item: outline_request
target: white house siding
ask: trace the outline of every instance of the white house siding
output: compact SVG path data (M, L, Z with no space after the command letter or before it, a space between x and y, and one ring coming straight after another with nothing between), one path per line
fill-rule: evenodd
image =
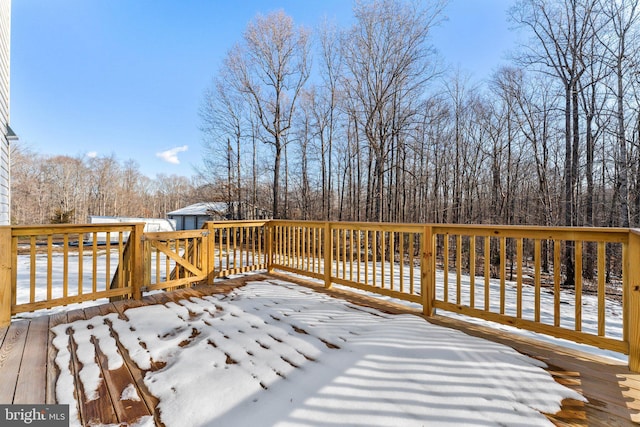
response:
M0 225L10 225L10 153L9 142L7 138L7 127L9 123L10 76L10 29L11 7L11 0L0 0Z

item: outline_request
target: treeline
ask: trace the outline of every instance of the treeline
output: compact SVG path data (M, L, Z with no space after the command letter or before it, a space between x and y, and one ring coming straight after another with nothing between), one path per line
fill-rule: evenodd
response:
M256 17L227 55L201 108L202 130L208 138L201 176L225 191L223 198L259 204L259 198L268 199L275 217L286 218L374 221L618 226L640 225L640 32L637 0L520 0L509 11L511 22L525 41L509 66L496 69L489 80L476 85L461 71L446 72L442 67L429 37L435 25L442 25L444 1L375 0L355 3L353 26L341 29L324 22L315 32L298 25L283 11Z
M36 154L24 146L12 145L11 160L12 224L87 223L90 215L165 218L167 212L178 209L203 197L207 200L208 194L200 194L207 189L197 186L186 177L158 175L154 180L142 175L137 164L131 160L120 162L113 157L94 157L44 156Z

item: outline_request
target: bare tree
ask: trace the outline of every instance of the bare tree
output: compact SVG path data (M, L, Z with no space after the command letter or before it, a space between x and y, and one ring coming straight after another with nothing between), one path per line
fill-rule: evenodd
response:
M565 136L564 183L564 220L566 226L577 225L577 194L580 134L579 82L586 69L584 53L589 41L595 36L592 21L592 14L597 0L561 0L556 2L547 0L521 0L511 11L511 16L515 22L530 30L534 36L531 44L520 58L521 62L527 65L537 65L542 72L555 77L562 86L564 91ZM573 243L568 241L565 252L566 280L567 285L572 286L574 282Z
M233 78L227 83L235 85L236 89L245 95L262 128L271 137L263 141L273 146L275 153L273 173L273 215L277 218L280 214L280 177L282 156L287 134L290 129L299 94L308 78L310 70L309 61L309 52L310 44L308 31L301 27L295 27L292 18L279 10L266 16L258 15L247 27L242 44L235 47L228 57L227 65Z
M320 141L322 190L322 210L325 220L331 220L332 204L333 180L332 167L334 151L334 139L339 114L338 105L338 85L343 66L340 48L340 41L337 28L325 21L320 30L321 60L321 74L324 84L321 94L316 98L314 115L315 123Z
M51 222L60 223L70 223L76 220L76 214L81 220L85 220L85 215L86 211L82 203L82 194L86 187L83 182L86 171L81 159L64 156L57 156L49 159L45 162L46 166L46 175L50 181L50 189L52 198L51 202L53 210L49 214Z
M52 191L48 186L48 182L42 163L41 158L27 147L15 142L11 147L11 189L12 193L11 216L12 223L17 224L42 223L47 222L50 210L49 197Z
M204 159L204 170L200 172L203 177L215 178L219 174L218 170L226 170L227 174L226 189L226 200L229 213L237 213L239 217L233 219L242 219L242 210L233 208L233 203L243 201L242 194L242 169L241 165L243 141L250 131L245 104L245 100L240 92L232 85L228 84L230 78L229 67L225 65L221 70L220 75L214 81L213 87L206 91L203 103L200 109L201 129L206 136L204 147L207 154ZM225 62L227 64L232 60L233 54L229 53Z
M639 13L638 2L634 0L608 1L601 1L603 14L608 18L607 26L611 31L596 31L601 41L601 45L605 48L608 54L615 79L615 84L613 91L616 101L615 111L617 126L616 132L617 148L617 183L620 212L620 226L629 227L629 200L628 177L628 163L625 112L624 98L628 91L628 76L636 65L633 50L629 48L630 39L639 35L635 25L639 20Z
M364 133L373 157L372 186L367 196L372 203L372 209L367 219L381 221L389 219L384 210L384 196L389 177L386 173L392 143L397 136L403 133L402 125L407 126L415 112L405 108L404 100L424 93L427 82L436 75L429 38L430 30L439 20L445 3L441 1L431 2L426 7L420 3L409 3L396 0L377 0L365 3L356 3L354 10L356 22L344 36L343 55L347 72L344 80L345 92L350 97L358 127Z
M160 175L154 179L142 175L135 160L129 159L120 164L114 156L90 158L86 157L54 156L42 156L30 151L27 147L19 144L12 144L12 193L14 200L12 207L12 219L15 224L39 224L55 222L60 223L86 223L92 215L110 216L165 217L167 212L184 206L194 200L195 189L190 180L185 177Z

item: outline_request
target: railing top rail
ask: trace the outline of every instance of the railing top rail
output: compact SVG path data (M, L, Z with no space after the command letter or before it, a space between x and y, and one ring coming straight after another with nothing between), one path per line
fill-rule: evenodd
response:
M377 222L342 222L333 221L328 223L332 229L343 229L389 231L419 232L425 227L429 227L437 234L458 234L479 236L525 238L595 241L602 241L623 243L628 241L628 235L631 231L640 235L640 229L636 229L600 227L582 227L558 226L554 227L542 226L516 225L472 224L454 224L418 223L414 224ZM319 221L269 220L269 224L277 226L314 226L318 227L325 226L327 222Z
M384 222L365 222L327 221L285 220L271 220L270 225L280 226L284 225L293 226L297 225L308 226L323 227L328 224L332 229L374 230L375 231L395 231L418 232L423 231L425 224L390 223Z
M225 220L223 221L205 221L203 228L209 226L213 228L224 228L228 227L249 226L258 226L265 225L273 220Z
M434 234L457 234L496 237L527 238L534 238L548 240L554 240L601 241L622 243L627 242L630 229L621 228L573 227L518 226L482 225L465 225L433 224L432 229Z
M75 225L63 224L33 225L11 226L12 234L13 237L24 236L43 235L67 234L117 231L130 231L136 226L145 223L101 223L99 224L73 224Z
M422 230L425 226L431 227L434 233L445 234L462 234L498 237L526 237L547 239L582 240L625 242L629 233L640 234L640 229L596 227L558 227L515 225L471 224L440 224L428 223L418 224L371 222L334 222L328 224L333 228L345 229L349 228L365 230L404 231L410 232ZM129 231L132 227L144 223L130 223L71 224L58 224L7 226L12 229L12 236L50 235L68 233L89 233L97 231ZM232 221L207 221L204 227L221 228L244 226L259 226L267 224L276 225L288 225L325 226L328 222L321 221L271 220L234 220Z
M169 231L153 232L144 232L144 239L151 240L174 239L180 239L202 237L208 232L206 229L200 229L196 230Z
M613 227L597 227L575 226L550 226L528 225L509 225L487 224L457 224L435 223L428 224L424 224L436 228L448 228L471 229L484 229L488 228L500 230L539 230L562 231L567 231L571 230L583 232L596 231L603 231L617 233L627 233L631 230L629 228Z
M294 220L272 220L268 222L272 225L279 226L303 225L306 226L323 227L328 223L324 221L316 221L302 220L298 221Z
M371 222L333 222L329 225L335 229L353 229L358 230L381 231L408 232L423 232L425 225L423 224L391 223Z

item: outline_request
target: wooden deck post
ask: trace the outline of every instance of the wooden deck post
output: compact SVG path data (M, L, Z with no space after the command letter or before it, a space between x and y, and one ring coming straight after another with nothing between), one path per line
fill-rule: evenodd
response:
M12 297L11 292L13 287L12 284L12 260L11 227L7 226L0 226L0 327L9 325L11 321L11 311Z
M212 228L212 223L207 221L206 224L206 234L203 235L203 239L207 239L203 243L203 268L207 275L206 282L207 285L213 285L215 276L215 257L214 253L215 243L215 229Z
M422 246L421 267L421 291L423 310L423 314L426 316L432 316L434 312L433 304L435 293L435 264L433 236L433 231L431 226L427 225L424 228L421 245Z
M132 298L138 300L142 299L142 288L145 284L145 273L144 238L144 223L135 223L133 231L131 233L129 238L132 239L133 257L132 286Z
M323 252L324 266L323 270L324 276L324 284L326 289L330 289L332 285L331 280L332 261L333 235L330 222L325 222L324 229L324 239Z
M273 270L273 261L274 253L273 249L274 241L274 227L271 221L267 221L264 226L266 235L266 254L267 272L272 274Z
M146 285L151 283L152 277L152 250L151 246L149 242L143 239L142 245L144 257L144 278L142 283Z
M628 331L627 335L629 347L629 357L628 359L629 369L635 372L640 372L640 230L630 230L625 267L627 271L624 293L626 296L627 309L622 312L627 315L624 320L624 324Z

